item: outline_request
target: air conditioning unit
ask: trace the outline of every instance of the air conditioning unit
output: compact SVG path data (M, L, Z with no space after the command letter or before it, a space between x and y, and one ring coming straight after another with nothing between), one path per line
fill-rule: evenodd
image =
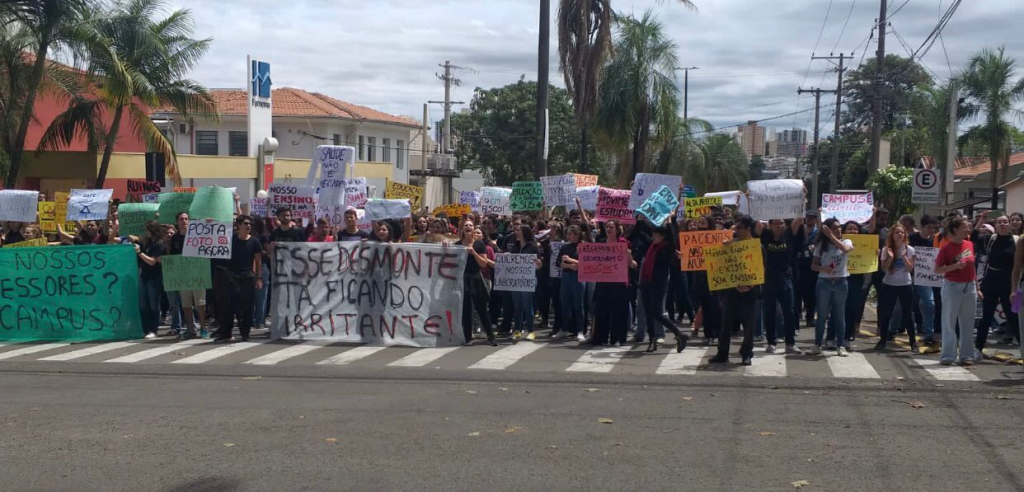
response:
M429 156L427 162L427 169L447 170L451 170L453 171L457 169L457 160L454 155L435 154Z

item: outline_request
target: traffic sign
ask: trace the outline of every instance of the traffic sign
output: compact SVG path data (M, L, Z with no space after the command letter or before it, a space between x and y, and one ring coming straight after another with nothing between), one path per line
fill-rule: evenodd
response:
M940 186L941 182L939 172L934 169L914 169L914 176L912 194L912 203L917 204L940 204Z

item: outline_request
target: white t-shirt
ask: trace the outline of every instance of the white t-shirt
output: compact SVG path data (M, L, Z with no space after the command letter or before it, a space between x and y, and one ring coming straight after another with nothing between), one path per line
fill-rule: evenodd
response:
M895 258L889 268L885 273L883 280L883 284L894 286L908 286L912 284L913 277L911 271L907 269L907 265L905 263L903 251L905 248L908 256L913 257L915 253L914 247L906 246L895 253ZM883 264L888 258L888 252L887 248L882 248L881 253L881 260Z
M829 244L828 250L823 253L820 245L815 248L814 255L815 258L820 258L820 265L823 267L831 267L833 273L819 272L819 278L828 278L832 279L849 277L847 266L847 253L844 253L833 245ZM841 243L851 248L853 244L851 240L847 239L843 239Z

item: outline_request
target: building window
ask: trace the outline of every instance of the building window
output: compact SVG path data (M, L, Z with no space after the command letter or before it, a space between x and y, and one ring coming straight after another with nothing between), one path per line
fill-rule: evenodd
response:
M247 156L249 155L247 131L229 131L229 156Z
M336 133L334 134L333 135L333 145L337 146L342 144L341 143L341 135Z
M392 163L391 154L392 154L390 146L390 139L384 138L382 141L382 152L383 162Z
M219 155L218 140L218 131L196 131L196 155Z
M397 140L396 151L397 149L396 161L396 165L397 169L404 169L405 165L405 144L403 140Z
M367 137L368 149L367 162L376 162L376 137Z
M366 161L365 140L364 136L360 135L358 138L358 160L362 161Z

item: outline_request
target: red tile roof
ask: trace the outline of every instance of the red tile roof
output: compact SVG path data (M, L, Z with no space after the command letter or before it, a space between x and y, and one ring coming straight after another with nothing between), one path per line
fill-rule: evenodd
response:
M973 178L981 174L991 171L991 162L985 158L967 158L973 161L971 165L962 168L958 166L955 171L955 177L960 178ZM1017 166L1024 163L1024 152L1018 152L1010 156L1009 167Z
M302 117L337 118L393 124L416 128L420 126L418 122L402 117L392 115L366 107L344 102L319 93L312 93L299 89L286 87L273 90L272 96L274 117ZM211 93L221 114L231 116L244 116L247 112L248 97L246 91L241 89L211 89ZM174 112L169 108L157 108L151 112Z

